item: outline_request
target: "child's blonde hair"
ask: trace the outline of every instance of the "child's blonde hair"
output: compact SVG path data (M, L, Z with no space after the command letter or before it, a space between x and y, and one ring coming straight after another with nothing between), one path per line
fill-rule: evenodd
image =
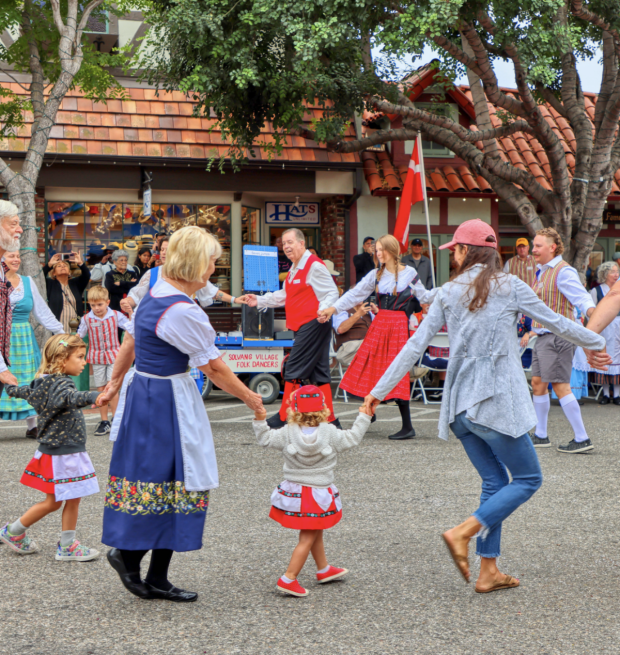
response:
M39 378L47 374L63 374L65 361L75 352L80 349L86 349L86 345L78 335L59 334L51 337L46 343L42 352L42 361L35 377Z
M103 300L109 300L109 293L106 287L100 286L96 286L89 289L87 298L90 303Z
M287 422L296 424L303 427L316 427L321 423L327 421L332 411L328 407L324 407L321 411L303 413L296 411L290 406L287 411Z

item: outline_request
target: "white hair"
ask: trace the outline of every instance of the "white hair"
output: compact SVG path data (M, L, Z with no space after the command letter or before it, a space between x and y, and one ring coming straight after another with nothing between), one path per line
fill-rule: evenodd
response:
M284 231L281 236L283 237L284 235L285 234L293 232L296 238L298 242L305 242L305 236L303 232L297 228L289 228Z
M8 218L12 218L18 215L19 211L16 205L9 201L4 200L0 200L0 223Z
M600 284L604 284L609 274L613 268L618 268L620 271L620 268L617 261L606 261L599 266L597 270L597 279Z
M126 257L127 259L129 255L128 255L127 251L123 250L124 249L120 249L115 251L114 251L112 255L112 261L115 262L121 257Z

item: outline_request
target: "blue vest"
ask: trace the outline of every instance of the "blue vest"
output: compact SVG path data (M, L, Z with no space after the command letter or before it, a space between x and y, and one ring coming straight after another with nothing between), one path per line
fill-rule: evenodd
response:
M156 331L158 323L169 308L178 303L192 304L190 299L183 295L175 295L158 298L153 296L150 291L141 302L135 318L135 366L138 371L155 375L165 376L183 373L187 371L189 362L189 356L158 337Z

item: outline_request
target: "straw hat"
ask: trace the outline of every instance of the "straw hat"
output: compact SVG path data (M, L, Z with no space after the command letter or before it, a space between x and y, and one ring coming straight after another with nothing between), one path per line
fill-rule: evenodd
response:
M336 277L340 276L340 272L336 272L333 262L330 260L322 260L331 276Z

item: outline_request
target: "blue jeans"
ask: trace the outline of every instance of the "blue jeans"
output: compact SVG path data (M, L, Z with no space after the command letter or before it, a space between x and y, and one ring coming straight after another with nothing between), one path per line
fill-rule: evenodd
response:
M461 412L450 426L452 431L461 442L467 455L482 479L481 505L473 515L482 525L484 529L477 540L477 555L486 558L500 557L500 547L502 522L539 489L542 483L542 474L536 452L528 434L515 438L474 423L466 418L466 412ZM508 478L507 468L512 476L512 483Z

